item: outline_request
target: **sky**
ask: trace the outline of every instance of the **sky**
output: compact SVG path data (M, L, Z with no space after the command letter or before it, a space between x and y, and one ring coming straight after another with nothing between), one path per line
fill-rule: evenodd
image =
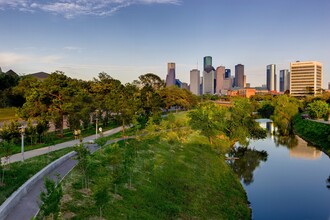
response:
M44 71L49 73L60 70L70 77L87 80L91 80L101 72L105 72L124 83L131 82L146 73L155 73L165 80L167 71L167 62L176 62L176 78L189 83L190 79L190 70L195 68L202 69L204 56L213 56L213 67L222 65L234 71L235 64L244 64L248 83L252 86L260 86L266 83L266 65L276 63L278 76L280 69L289 69L290 62L315 60L323 63L323 87L326 88L330 78L330 0L324 0L52 0L0 0L0 66L4 72L11 69L20 74L26 74Z

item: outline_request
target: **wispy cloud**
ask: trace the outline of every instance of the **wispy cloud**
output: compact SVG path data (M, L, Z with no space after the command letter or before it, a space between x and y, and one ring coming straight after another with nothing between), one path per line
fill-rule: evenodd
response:
M9 53L3 52L5 53L0 53L0 63L5 66L9 65L13 65L13 64L27 61L31 59L31 57L24 55L13 53Z
M182 2L182 0L58 0L54 1L46 0L0 0L0 9L12 9L26 12L43 11L58 15L61 15L67 18L73 18L77 16L86 15L103 16L107 16L112 15L121 9L128 7L132 5L145 4L167 4L180 5Z
M0 53L0 64L4 66L9 66L16 65L29 62L30 63L34 63L32 62L39 63L45 63L47 64L56 63L62 59L64 57L57 55L51 55L41 56L29 55L16 53L6 52L2 52L4 53Z

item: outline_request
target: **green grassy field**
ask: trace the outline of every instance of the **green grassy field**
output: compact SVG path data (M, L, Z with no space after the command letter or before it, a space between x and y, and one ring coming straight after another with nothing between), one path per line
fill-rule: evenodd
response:
M64 149L52 152L48 154L39 156L25 160L25 162L17 162L4 166L3 169L0 169L1 178L4 177L4 181L2 184L0 180L0 205L16 190L30 178L39 171L47 165L53 161L68 153L73 150L72 148Z
M0 108L0 121L4 121L18 119L18 117L16 115L16 110L18 109L14 108Z
M100 214L100 206L103 219L250 219L250 210L247 204L246 194L237 177L225 162L223 155L217 155L205 138L188 129L165 132L161 135L148 135L139 140L123 141L103 148L91 156L87 170L89 170L87 177L89 184L88 189L82 187L82 182L87 176L83 176L81 171L77 166L73 171L63 182L64 196L61 203L62 219L96 219ZM95 199L102 191L103 201L101 204Z

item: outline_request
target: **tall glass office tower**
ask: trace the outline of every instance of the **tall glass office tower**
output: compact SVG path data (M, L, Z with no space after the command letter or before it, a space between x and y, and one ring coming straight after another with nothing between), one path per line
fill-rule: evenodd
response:
M168 63L168 73L166 79L166 86L169 86L176 85L175 70L175 63Z
M271 65L267 65L267 73L266 71L267 77L267 81L266 83L268 92L269 91L276 91L276 65L274 64L269 64Z

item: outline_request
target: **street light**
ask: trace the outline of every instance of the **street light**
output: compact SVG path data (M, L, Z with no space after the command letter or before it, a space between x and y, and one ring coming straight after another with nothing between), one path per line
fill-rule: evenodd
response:
M19 129L21 136L21 149L22 159L24 162L25 157L24 156L24 140L25 128L26 127L23 126L19 127Z
M98 131L98 118L96 118L96 138L94 139L97 139Z

